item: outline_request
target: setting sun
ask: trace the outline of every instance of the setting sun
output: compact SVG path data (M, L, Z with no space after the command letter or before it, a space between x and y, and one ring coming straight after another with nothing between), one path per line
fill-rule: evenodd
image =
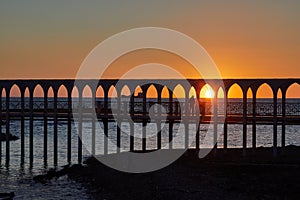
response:
M213 98L214 96L215 95L213 90L210 85L206 84L207 85L204 85L200 92L200 98Z
M205 93L204 97L207 98L213 98L214 96L214 91L211 89L207 89L205 92Z

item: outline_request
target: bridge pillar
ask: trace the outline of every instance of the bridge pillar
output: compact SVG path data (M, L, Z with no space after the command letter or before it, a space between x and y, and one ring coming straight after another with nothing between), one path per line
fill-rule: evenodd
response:
M54 152L53 150L54 154L54 165L57 166L58 160L58 118L57 116L58 112L57 107L58 103L57 105L58 97L58 87L54 87L53 89L54 97L54 133L53 142Z
M214 90L214 95L215 93L213 100L213 113L214 129L214 146L215 144L214 151L214 155L216 155L217 151L218 143L217 145L218 133L218 90L216 87Z
M143 104L142 102L143 108L143 112L142 116L143 114L142 123L142 151L146 151L146 131L147 121L146 117L147 107L147 96L146 98L147 91L149 87L149 86L142 85L141 88L142 88L143 96Z
M83 122L83 104L82 99L83 93L82 95L83 91L83 88L78 88L78 106L79 110L78 108L79 117L78 124L79 122L78 127L78 162L79 164L82 163L82 138Z
M156 87L158 93L157 102L159 106L158 109L158 120L156 121L157 127L157 149L161 149L161 125L162 113L161 108L162 104L161 99L162 99L161 94L162 96L162 91L163 87L160 85Z
M67 118L68 122L67 133L68 131L67 136L67 161L70 165L71 161L71 155L72 149L71 145L72 137L72 88L68 88L67 93L68 91L68 120Z
M172 90L168 88L169 94L169 115L173 115L173 91Z
M228 127L227 120L228 110L227 111L228 104L228 92L225 88L224 90L224 140L223 138L224 142L223 140L224 144L224 149L227 149L228 145Z
M274 108L273 113L273 157L277 157L277 93L278 89L273 89L273 104Z
M30 164L31 168L33 164L33 159L34 155L33 150L34 145L33 142L33 125L34 127L33 120L34 120L33 113L33 105L34 101L33 103L34 90L34 86L31 88L29 88L30 104L30 123L29 127L30 131L29 130L30 134L29 142L30 150Z
M8 167L10 160L10 146L9 137L10 131L9 133L10 129L10 118L9 114L10 104L10 87L6 88L6 164Z
M243 88L243 156L246 156L247 144L247 89L245 88Z
M0 133L2 133L2 93L3 89L1 85L0 87ZM0 142L0 166L2 162L2 142Z
M92 97L92 111L93 113L91 113L91 117L92 117L91 121L92 125L92 139L91 143L92 141L91 151L92 155L95 155L96 151L95 152L96 148L96 121L95 117L97 117L96 112L96 91L97 89L93 87L92 89L91 87L92 94L91 99ZM120 109L119 100L119 96L118 99L118 112ZM95 113L95 115L93 115L94 111ZM116 127L119 128L119 127L120 126Z
M24 99L25 94L23 93L25 93L25 89L24 88L20 88L21 107L21 128L20 132L21 136L21 165L23 165L25 161L24 159L25 157L25 135L24 137L25 133L25 124L24 119L25 121L24 115L25 103Z
M134 123L131 119L129 123L130 123L130 150L131 152L134 151Z
M255 154L256 144L256 119L257 121L256 117L256 114L257 110L256 112L257 98L257 89L253 90L252 88L253 95L252 93L253 97L252 102L252 150Z
M44 94L44 164L46 167L48 160L47 162L48 158L47 154L48 150L48 120L47 114L48 112L48 89L50 88L43 88Z
M121 149L121 127L122 123L120 119L118 117L116 124L117 122L117 153L120 153Z
M184 122L185 132L185 148L188 149L189 147L189 124L186 120L186 122Z
M169 111L170 115L173 115L173 92L172 90L168 88L169 94ZM169 149L173 148L172 147L173 131L173 125L171 121L169 119ZM178 107L177 109L176 107L176 113L177 111ZM178 104L178 106L182 106L180 105Z
M196 140L195 144L196 146L196 150L199 150L200 148L200 134L201 122L202 116L199 114L201 114L200 109L201 109L200 106L200 93L201 89L203 86L203 84L201 88L196 86L194 87L196 91L196 112L195 112L197 120L195 120L196 122L196 136L195 140ZM187 134L186 138L187 142L186 140L187 146L189 142L188 140L189 138ZM188 126L188 122L186 125Z
M102 121L103 121L104 129L104 155L107 155L108 153L108 88L106 87L102 88L104 89L104 117Z
M285 149L285 143L286 127L286 89L285 89L283 90L282 91L282 128L281 143L282 149Z

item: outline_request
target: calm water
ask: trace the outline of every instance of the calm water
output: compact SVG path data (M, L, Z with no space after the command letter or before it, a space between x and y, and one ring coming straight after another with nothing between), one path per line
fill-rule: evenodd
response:
M34 121L34 159L33 168L30 168L28 163L29 159L29 121L25 121L25 163L23 167L20 167L20 140L10 142L11 155L11 159L9 167L5 167L5 142L2 142L2 161L0 169L0 192L7 192L14 191L16 194L16 199L21 198L47 199L68 198L75 197L81 199L89 199L87 192L81 185L70 180L65 176L58 179L50 181L46 184L35 183L32 179L32 176L43 173L48 169L53 167L53 122L48 121L48 166L45 167L43 161L43 131L44 125L43 121ZM67 122L60 121L58 127L58 166L62 166L67 164ZM257 146L263 146L268 147L272 146L273 132L273 125L257 125ZM242 147L242 125L228 125L228 146L235 148ZM300 145L300 125L294 125L292 126L286 126L286 144ZM200 147L213 147L213 140L212 128L208 125L202 125L200 133ZM86 121L83 125L83 141L84 147L83 154L85 157L90 155L92 124ZM179 124L174 125L173 144L173 148L184 148L184 127ZM147 149L155 149L157 144L156 139L157 128L155 123L149 123L147 126ZM129 151L129 123L122 123L121 144L122 151ZM109 153L117 152L115 144L117 127L115 123L109 123ZM96 126L96 154L103 154L103 140L104 136L101 123L100 126ZM72 162L76 164L77 158L77 131L74 123L72 126ZM141 136L142 128L141 124L135 123L135 149L142 149L141 144ZM11 133L20 137L20 121L16 120L12 120L10 125ZM162 129L162 148L169 148L168 143L168 123ZM247 147L252 147L252 126L248 125ZM194 141L196 126L191 124L189 128L190 133L189 137L189 141ZM223 139L222 126L219 126L218 146L223 147ZM281 127L278 125L278 144L281 145ZM195 148L195 142L191 142L190 148ZM2 127L2 132L5 132L5 127Z

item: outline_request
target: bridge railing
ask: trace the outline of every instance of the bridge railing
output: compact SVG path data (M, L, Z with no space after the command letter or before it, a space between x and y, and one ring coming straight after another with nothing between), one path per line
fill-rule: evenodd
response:
M171 114L170 109L171 103L163 100L160 104L162 106L167 114L181 115L181 111L186 112L185 109L189 102L182 102L180 107L180 102L173 102L172 105L173 109ZM257 102L256 105L256 116L273 116L274 108L274 104L271 102ZM242 99L238 102L230 102L230 98L227 103L227 115L243 115L243 104ZM300 98L298 103L292 102L286 103L286 107L285 116L300 116ZM22 112L21 104L20 100L11 100L9 103L9 110L13 112ZM33 111L35 112L43 111L45 108L45 104L44 100L34 100L33 107ZM65 100L57 100L57 108L60 112L64 112L68 111L68 102ZM127 101L120 101L120 111L125 114L130 112L130 107L131 103ZM207 115L212 114L213 110L213 102L208 101L204 103L205 107L205 114ZM134 113L143 113L143 102L134 102ZM96 101L95 109L99 112L104 112L104 100L100 101ZM219 115L223 115L225 112L224 110L225 104L219 102L217 106ZM53 112L54 108L54 101L50 99L47 103L48 112ZM247 103L247 115L253 115L253 103ZM160 103L156 101L152 101L150 102L146 102L146 107L147 113L153 105ZM277 115L282 116L282 103L277 104ZM88 99L87 101L85 101L89 103L83 103L83 108L92 109L92 105ZM117 108L117 102L113 101L108 103L108 108ZM29 112L30 106L29 100L25 101L25 110ZM6 102L2 102L2 113L6 113ZM75 103L73 108L78 109L79 105ZM153 110L158 114L158 109Z

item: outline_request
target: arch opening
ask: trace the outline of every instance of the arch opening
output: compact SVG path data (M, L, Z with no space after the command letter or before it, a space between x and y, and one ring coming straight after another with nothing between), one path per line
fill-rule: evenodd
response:
M235 83L229 88L228 92L228 96L227 113L230 116L241 115L243 112L243 93L241 87L236 83ZM242 125L240 124L228 124L228 134L227 139L228 147L231 148L240 148L243 146L242 137Z
M40 84L36 85L36 86L33 91L33 109L35 110L42 111L44 108L44 91Z
M58 109L61 109L68 110L68 92L65 86L63 85L61 85L58 90L58 101L57 106L58 104Z
M134 99L133 112L136 113L142 113L143 111L143 96L144 94L142 88L139 86L137 86L134 91Z
M131 92L128 86L126 85L121 89L120 102L121 100L120 105L120 109L121 113L129 113L130 108L130 104Z
M292 83L288 88L286 92L286 115L287 119L290 118L299 117L300 115L300 84L298 83ZM297 125L287 124L285 128L285 145L300 145L298 141L299 141L300 129L300 125Z
M201 88L200 93L200 105L201 115L212 115L213 111L213 97L214 99L215 92L212 87L208 84L206 84Z
M158 93L154 85L152 83L147 90L146 95L146 112L150 114L157 114L158 112L158 106L156 105L158 101Z
M112 85L112 87L111 85L108 91L108 99L109 97L108 108L110 110L118 110L118 104L117 102L118 94L116 89L115 86Z
M10 88L10 110L21 110L21 92L19 87L15 84Z
M187 97L184 89L181 84L178 84L174 89L172 93L173 97L172 108L173 114L177 115L181 115L182 113L180 112L186 113L186 104L190 103L188 102L186 102L186 97Z

